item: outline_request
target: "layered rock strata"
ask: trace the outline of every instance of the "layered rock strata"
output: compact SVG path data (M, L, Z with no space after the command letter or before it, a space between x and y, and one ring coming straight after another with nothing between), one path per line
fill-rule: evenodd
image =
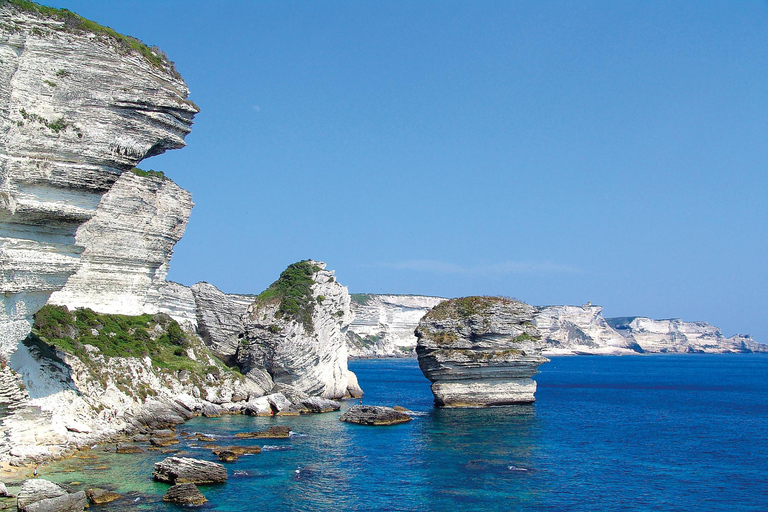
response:
M243 319L244 334L236 355L238 364L243 372L250 376L256 372L256 378L261 378L261 372L266 371L275 383L287 384L307 394L327 398L339 398L362 395L362 391L356 385L356 379L347 367L346 330L351 320L350 299L347 289L336 281L333 272L326 270L324 263L308 260L290 265L274 283L252 303Z
M0 355L7 358L30 331L31 317L47 300L51 293L62 288L70 275L78 271L82 249L74 240L77 228L93 217L101 196L111 188L121 173L136 166L142 159L182 146L198 107L188 100L188 88L162 53L89 22L70 12L50 10L42 14L34 3L23 7L4 2L0 6L0 190L0 289L3 303L0 313Z
M390 295L352 294L351 308L354 318L347 332L347 344L350 358L392 357L410 357L415 355L416 337L413 332L419 321L430 309L446 299L437 297L410 295Z
M636 345L632 339L622 336L611 327L602 316L602 307L589 304L579 306L546 306L538 308L533 321L540 333L544 343L544 355L566 355L577 354L616 355L637 353Z
M607 318L606 322L633 345L637 351L649 353L735 353L768 352L768 345L755 342L749 335L737 335L727 338L722 333L720 329L705 322L688 322L678 319L658 320L642 317L626 317L622 318Z
M85 248L81 256L81 268L69 278L64 288L52 294L48 303L66 305L71 309L86 307L102 313L133 315L158 312L160 287L164 285L173 248L184 233L193 204L189 193L167 178L154 175L143 176L127 172L121 175L111 190L102 197L94 217L78 229L75 239L76 244Z
M255 296L247 295L225 294L209 283L201 282L191 286L196 308L196 319L199 333L211 350L226 362L234 363L241 336L244 331L243 318L249 307L255 300Z
M470 407L528 403L535 401L536 384L531 377L537 373L539 365L549 360L541 355L542 345L540 334L533 323L536 307L510 299L495 297L467 297L442 302L423 317L416 330L419 365L426 377L431 381L436 405L444 407Z

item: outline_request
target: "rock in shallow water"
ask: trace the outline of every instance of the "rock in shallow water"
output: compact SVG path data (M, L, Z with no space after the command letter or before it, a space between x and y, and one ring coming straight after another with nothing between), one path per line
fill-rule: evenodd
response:
M162 461L155 463L154 466L153 476L156 480L173 484L184 483L204 484L219 483L224 483L227 479L227 473L225 468L221 464L184 457L168 457Z
M17 506L19 510L23 512L30 505L38 501L63 496L67 494L66 490L56 483L43 479L30 479L23 482L17 497Z
M184 483L171 486L163 497L163 501L176 503L186 505L201 505L207 501L206 497L202 494L194 483Z
M420 367L427 378L433 382L432 387L436 405L448 407L479 407L533 402L537 383L530 378L538 372L538 366L548 360L541 355L542 345L540 336L533 322L536 308L518 301L499 297L467 297L446 301L433 308L420 322L416 332L418 338L417 351Z
M121 495L105 489L97 488L91 488L86 491L86 495L89 501L94 504L102 504L109 503L118 499L122 497Z
M289 427L280 425L270 427L263 431L236 433L235 438L266 438L270 439L287 438L289 437L291 430Z
M354 423L362 425L379 426L394 425L411 421L411 417L404 413L396 411L390 407L357 405L350 408L340 417L340 421Z

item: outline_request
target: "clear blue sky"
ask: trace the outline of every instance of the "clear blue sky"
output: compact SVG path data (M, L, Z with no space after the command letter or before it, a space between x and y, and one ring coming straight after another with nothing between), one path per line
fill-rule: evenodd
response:
M439 1L263 2L259 1L48 1L164 49L190 86L191 97L201 108L186 148L145 161L141 167L161 170L192 193L196 204L184 239L176 247L169 278L189 285L204 279L227 292L258 293L274 280L287 264L307 257L325 261L352 292L446 295L501 294L536 304L602 304L605 316L642 316L710 321L729 335L741 331L768 343L768 259L768 2L760 1L469 2Z

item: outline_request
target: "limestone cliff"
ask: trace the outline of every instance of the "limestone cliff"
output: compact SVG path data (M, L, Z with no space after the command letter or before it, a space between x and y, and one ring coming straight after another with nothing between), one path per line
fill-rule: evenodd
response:
M243 317L256 297L251 295L225 294L209 283L201 282L191 286L196 308L198 331L210 349L219 357L231 364L235 363L237 350L240 343L240 337L244 331Z
M75 244L74 236L78 227L92 218L102 195L110 189L122 172L135 167L142 159L182 146L198 108L188 100L188 88L162 53L66 11L42 10L29 2L20 7L11 2L0 3L0 264L0 289L3 293L3 306L0 310L0 356L7 357L29 332L33 313L43 306L52 292L61 289L69 276L79 270L81 247Z
M549 355L580 354L598 354L603 355L612 354L616 355L637 353L635 344L633 340L622 336L610 326L602 316L602 307L589 304L581 306L546 306L538 308L533 321L542 336L544 344L544 354Z
M539 365L547 361L541 354L542 344L533 320L536 309L532 306L514 300L494 297L468 297L448 300L436 306L422 318L416 331L418 342L416 349L420 367L431 382L436 405L448 407L465 407L498 405L533 402L537 383L530 378L537 373Z
M144 175L127 172L121 175L111 190L103 196L94 216L77 230L75 244L85 248L81 256L81 269L70 277L63 289L52 293L48 303L66 305L71 309L87 307L99 312L132 315L157 312L161 286L164 284L173 247L183 235L193 204L189 193L167 178L155 175Z
M292 386L305 393L326 398L338 398L361 395L355 376L347 367L346 330L351 320L350 299L347 289L336 281L332 271L325 270L325 263L308 260L290 265L270 287L256 298L243 318L245 332L237 353L237 361L242 371L250 376L256 371L259 375L265 370L275 382Z
M415 355L416 337L413 332L419 321L430 309L446 299L437 297L410 295L390 295L352 294L351 308L354 318L347 332L347 344L350 357L407 357Z
M606 318L607 323L636 346L638 351L649 353L732 353L768 352L768 345L755 342L751 337L743 335L737 335L727 338L721 333L720 329L705 322L688 322L678 319L658 320L642 317Z

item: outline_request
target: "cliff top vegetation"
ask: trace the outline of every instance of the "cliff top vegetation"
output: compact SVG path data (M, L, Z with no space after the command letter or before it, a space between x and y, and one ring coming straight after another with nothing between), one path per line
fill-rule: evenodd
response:
M425 319L439 320L449 318L466 318L478 314L482 314L490 307L497 304L512 304L516 302L512 299L504 297L478 296L470 296L443 301L434 307L425 315Z
M150 47L134 37L121 34L111 28L96 23L68 10L50 7L38 4L29 0L0 0L0 5L7 4L12 5L21 10L40 14L48 17L57 19L63 22L62 30L73 32L88 32L109 37L117 43L118 47L126 51L134 51L140 54L151 64L159 69L167 71L178 77L179 76L172 61L168 59L164 52L156 47Z
M313 297L311 288L315 283L313 275L322 269L311 260L304 260L289 265L281 274L277 281L273 282L267 289L257 296L256 301L259 305L278 302L277 317L290 319L302 323L307 331L314 332L312 317L316 301Z

